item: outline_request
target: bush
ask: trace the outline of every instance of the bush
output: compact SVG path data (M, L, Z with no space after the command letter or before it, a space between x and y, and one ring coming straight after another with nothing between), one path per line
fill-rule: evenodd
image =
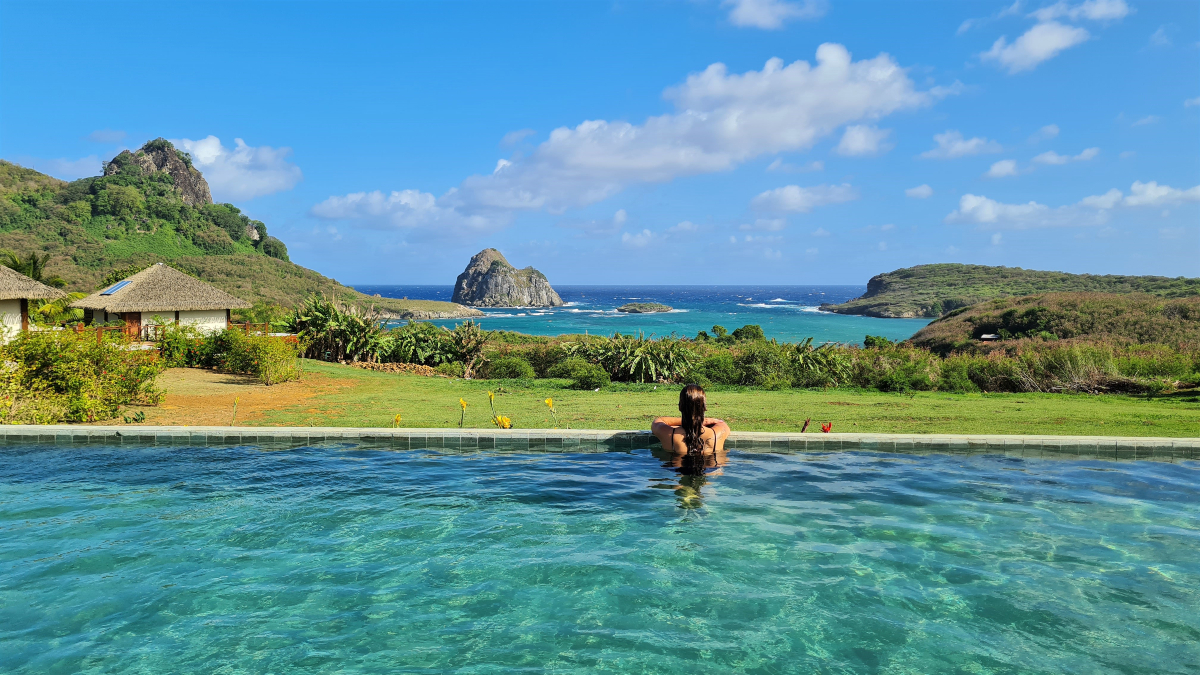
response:
M728 353L721 353L707 358L691 371L688 378L698 384L703 380L712 384L738 384L741 380L739 371L732 356Z
M791 380L790 358L786 348L776 343L766 341L747 345L734 360L740 383L750 385L762 385L770 382L776 385L781 380Z
M877 348L884 348L889 347L894 343L885 337L869 335L866 335L864 339L864 347L868 349Z
M765 340L765 335L760 325L750 324L734 330L731 336L738 341L744 341Z
M611 382L611 378L604 369L579 357L572 357L562 361L551 368L548 372L548 377L572 380L571 387L577 389L592 389L603 388Z
M129 349L130 340L124 336L106 335L99 343L93 334L62 331L22 332L0 350L0 356L7 364L0 376L0 388L4 396L0 410L0 421L8 423L49 423L62 421L85 422L112 419L119 415L121 406L133 404L157 404L163 394L154 384L161 367L157 354L151 351Z
M439 364L435 369L438 373L449 377L460 378L464 378L464 363L456 361Z
M196 349L195 365L213 368L227 372L252 375L267 385L298 379L301 373L299 360L300 352L299 346L285 338L257 335L248 335L238 330L226 330L211 335L202 340Z
M535 372L531 364L523 358L509 356L496 359L487 364L485 378L490 379L529 379L535 377Z
M550 344L537 344L523 351L523 356L533 368L537 377L548 377L549 370L567 358L567 354L561 346Z

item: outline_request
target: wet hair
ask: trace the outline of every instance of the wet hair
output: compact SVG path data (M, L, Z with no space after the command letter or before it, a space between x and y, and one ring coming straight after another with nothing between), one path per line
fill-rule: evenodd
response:
M684 435L684 442L688 453L681 459L680 471L686 475L702 475L706 467L706 463L703 452L704 448L703 433L706 407L705 391L698 385L689 383L680 393L679 408L681 416L681 425Z

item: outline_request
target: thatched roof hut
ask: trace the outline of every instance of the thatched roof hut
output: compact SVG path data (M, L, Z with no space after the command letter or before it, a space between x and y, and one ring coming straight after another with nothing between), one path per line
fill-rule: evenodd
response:
M161 263L157 263L140 272L71 304L70 307L116 314L139 312L171 312L205 310L245 309L252 307L250 303L228 294L208 284Z
M56 300L67 296L64 292L36 281L6 266L0 266L0 300L32 299L41 300Z

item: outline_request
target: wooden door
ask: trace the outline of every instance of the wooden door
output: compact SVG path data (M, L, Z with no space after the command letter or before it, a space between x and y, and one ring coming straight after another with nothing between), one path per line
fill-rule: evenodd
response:
M141 312L128 312L123 315L124 323L124 331L126 335L136 338L139 338L141 334Z

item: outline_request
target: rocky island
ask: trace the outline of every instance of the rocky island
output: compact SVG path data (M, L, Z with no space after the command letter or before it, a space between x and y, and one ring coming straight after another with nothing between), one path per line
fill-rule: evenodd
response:
M499 251L493 248L488 248L473 256L466 269L456 279L452 302L467 306L482 307L553 307L565 305L560 297L553 289L544 275L532 267L517 269L511 265Z
M659 303L628 303L617 308L616 311L624 313L656 313L669 312L674 309L667 305Z

